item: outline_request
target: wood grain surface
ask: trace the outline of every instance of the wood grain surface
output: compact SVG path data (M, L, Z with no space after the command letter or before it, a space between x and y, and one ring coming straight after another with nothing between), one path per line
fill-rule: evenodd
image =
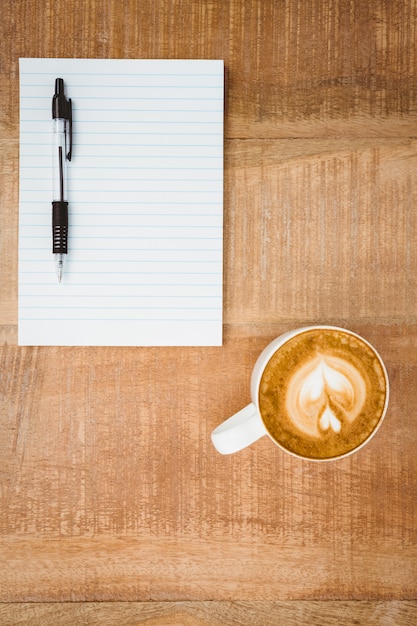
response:
M282 601L268 602L257 601L219 602L214 601L198 602L180 602L122 603L118 602L104 603L23 603L11 605L0 605L0 623L4 626L43 626L50 623L55 626L94 625L113 626L118 623L127 626L137 626L141 624L148 626L234 626L244 624L252 626L330 626L334 624L348 626L363 624L367 626L416 626L417 603L396 601L384 602L338 602L308 601L286 602Z
M417 0L65 0L2 0L0 28L0 598L0 624L278 624L379 624L411 626L417 622L417 415L415 405L417 346ZM226 65L224 288L224 345L220 348L28 348L17 346L17 263L19 133L19 56L123 58L221 58ZM322 465L292 459L264 440L231 457L221 457L212 447L209 434L216 425L249 402L249 374L259 352L277 334L306 323L331 323L345 326L367 337L384 356L391 382L391 402L384 425L366 449L347 459Z

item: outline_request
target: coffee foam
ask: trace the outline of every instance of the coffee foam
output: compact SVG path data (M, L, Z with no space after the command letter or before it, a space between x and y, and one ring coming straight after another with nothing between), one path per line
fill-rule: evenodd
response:
M345 423L350 423L358 417L366 396L366 384L361 374L351 363L339 357L323 354L317 354L313 359L300 365L293 373L288 385L286 400L286 407L289 417L297 428L302 432L313 437L319 438L330 429L339 434Z
M378 357L369 345L356 336L342 330L327 327L304 331L290 339L274 353L264 370L259 387L259 406L262 419L268 432L275 441L290 451L302 457L319 459L334 458L357 448L374 433L384 411L387 394L385 373Z

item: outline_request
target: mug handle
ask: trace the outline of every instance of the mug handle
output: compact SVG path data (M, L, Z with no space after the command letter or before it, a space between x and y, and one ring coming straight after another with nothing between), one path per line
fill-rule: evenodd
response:
M256 441L267 433L264 425L255 404L251 403L219 425L211 434L212 442L217 451L224 455L233 453L243 449Z

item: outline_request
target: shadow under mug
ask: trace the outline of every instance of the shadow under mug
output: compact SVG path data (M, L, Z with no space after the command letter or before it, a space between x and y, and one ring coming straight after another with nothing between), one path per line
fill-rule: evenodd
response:
M308 460L324 462L339 459L355 453L368 443L376 433L383 421L388 407L389 391L389 381L387 372L381 357L372 345L362 337L354 332L340 327L325 325L316 325L303 327L286 332L268 344L259 356L254 366L251 378L251 396L252 402L222 423L212 432L211 439L214 446L219 453L226 455L237 452L247 447L262 437L267 436L280 448L293 456ZM352 449L335 456L317 458L300 454L288 449L270 433L262 417L259 405L259 390L263 374L268 363L275 353L290 340L308 331L319 331L326 330L334 331L354 337L364 344L369 347L379 362L385 381L385 398L381 414L376 425L367 437Z

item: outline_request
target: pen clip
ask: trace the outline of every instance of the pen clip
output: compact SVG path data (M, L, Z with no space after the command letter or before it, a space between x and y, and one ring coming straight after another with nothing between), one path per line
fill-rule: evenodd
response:
M66 157L68 161L71 161L72 151L73 138L72 137L73 133L72 112L72 100L68 98L67 105L67 117L69 129L69 149L67 153Z
M69 147L65 156L66 160L71 161L72 154L73 136L72 104L71 99L66 99L64 91L64 82L62 78L56 78L55 83L55 92L52 101L52 119L63 119L66 121L65 126L65 138L66 144L69 136Z

